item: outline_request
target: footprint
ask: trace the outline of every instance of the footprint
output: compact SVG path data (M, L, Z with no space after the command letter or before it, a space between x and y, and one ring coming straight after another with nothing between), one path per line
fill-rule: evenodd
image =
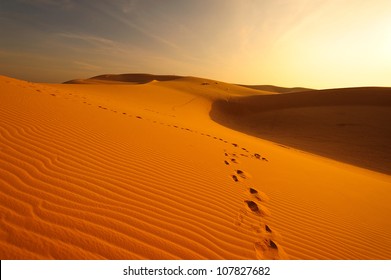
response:
M141 119L143 118L139 116L135 116L137 117L136 118Z
M255 242L254 246L257 259L272 260L284 260L289 259L288 255L287 254L283 249L275 240L269 239L268 240L267 238L260 241Z
M269 246L270 248L278 250L278 247L273 240L269 240Z
M236 175L232 175L232 179L236 182L240 181L239 180L237 176Z
M281 259L278 246L275 242L270 239L265 239L261 241L255 242L254 246L257 259L269 259L276 260Z
M258 153L254 153L253 157L255 157L257 159L262 160L268 162L268 159L264 157L263 157L259 154Z
M236 169L236 174L237 174L244 179L246 179L246 175L244 175L244 172L242 170L238 169L237 171Z
M268 225L262 222L258 225L254 225L256 224L251 225L251 227L256 233L261 234L263 237L274 238L272 239L281 237L280 236L279 234L274 234Z
M238 147L238 144L234 143L231 144L235 147Z
M251 200L247 200L243 201L247 204L248 211L249 210L254 214L261 217L270 216L269 210L265 207L259 205L253 201Z
M238 174L241 178L246 179L250 177L251 176L247 173L243 171L238 169L237 171L236 169L237 176Z
M258 213L260 211L258 206L255 202L248 200L244 201L246 202L248 207L249 207L252 212L254 212Z
M258 200L258 201L265 202L269 201L269 197L266 194L255 189L250 187L249 190L250 194Z
M251 194L258 194L258 191L252 188L249 189L249 190Z
M225 160L224 163L227 165L229 165L229 162Z

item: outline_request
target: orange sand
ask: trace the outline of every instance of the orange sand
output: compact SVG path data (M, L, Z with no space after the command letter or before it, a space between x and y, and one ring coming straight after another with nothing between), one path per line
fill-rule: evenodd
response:
M121 76L115 81L109 76L92 80L78 80L76 84L45 85L26 82L0 76L0 259L286 259L391 259L391 176L371 171L280 145L252 136L260 115L250 114L263 98L281 95L245 87L198 78L167 76L167 80L156 76L140 75L138 79ZM382 113L378 125L387 129L383 122L391 106L383 103L364 107L365 114ZM316 92L307 91L304 101L312 99ZM293 115L297 116L301 106L293 106ZM293 93L284 94L288 103ZM321 117L328 116L324 105ZM370 149L366 146L362 149L367 155ZM242 127L238 127L242 120L248 120ZM304 123L305 130L314 124ZM356 106L352 103L346 102L344 106ZM319 129L327 127L320 121ZM217 124L212 118L225 125ZM303 147L308 145L304 138Z

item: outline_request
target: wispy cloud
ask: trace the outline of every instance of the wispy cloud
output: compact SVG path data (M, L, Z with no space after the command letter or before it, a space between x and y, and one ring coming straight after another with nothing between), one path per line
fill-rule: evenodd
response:
M73 64L77 66L78 68L82 70L95 71L99 71L103 69L101 66L96 65L82 61L73 61Z
M116 71L129 71L134 67L138 66L142 67L146 65L150 66L163 59L161 56L154 52L147 49L108 39L104 37L78 33L57 33L55 35L59 41L52 46L69 50L65 53L75 53L74 57L80 57L81 53L85 59L83 60L74 60L73 64L84 70L95 71L103 69L103 65L109 69L118 69ZM94 58L95 63L91 62Z
M136 10L136 6L139 1L120 1L116 3L110 2L111 6L101 5L96 5L95 8L99 10L103 14L110 17L111 19L119 22L123 25L131 29L140 33L146 37L155 41L155 43L163 45L177 51L181 49L175 42L163 37L156 33L151 29L147 27L142 23L143 19L139 17L137 23L129 15L131 12ZM115 10L113 6L117 5ZM162 22L161 25L165 25ZM150 20L149 18L146 20Z
M92 35L88 34L65 33L64 33L58 33L54 35L67 39L74 39L88 43L95 46L108 47L113 47L117 44L114 41L106 38Z

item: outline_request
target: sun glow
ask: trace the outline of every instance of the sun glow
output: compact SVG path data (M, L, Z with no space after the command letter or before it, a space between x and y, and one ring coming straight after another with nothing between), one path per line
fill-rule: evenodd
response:
M10 28L0 30L0 36L7 39L0 42L0 71L4 74L35 81L62 81L77 77L88 77L105 73L129 73L136 72L185 75L206 77L229 82L247 84L273 84L283 86L301 86L317 88L345 87L371 85L390 86L391 58L391 1L336 1L305 0L287 1L222 1L212 0L208 2L208 9L199 1L177 1L173 0L157 6L145 1L126 1L106 2L86 1L82 3L70 1L63 5L53 1L3 1L2 25Z

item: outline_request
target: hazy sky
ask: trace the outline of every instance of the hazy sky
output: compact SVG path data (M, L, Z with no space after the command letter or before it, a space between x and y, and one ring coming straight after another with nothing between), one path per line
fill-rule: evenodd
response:
M159 74L172 74L198 76L236 83L257 84L271 84L283 86L301 86L319 88L362 86L391 86L391 0L0 0L0 74L31 81L48 82L60 82L75 78L84 78L107 73L130 73L137 72Z

